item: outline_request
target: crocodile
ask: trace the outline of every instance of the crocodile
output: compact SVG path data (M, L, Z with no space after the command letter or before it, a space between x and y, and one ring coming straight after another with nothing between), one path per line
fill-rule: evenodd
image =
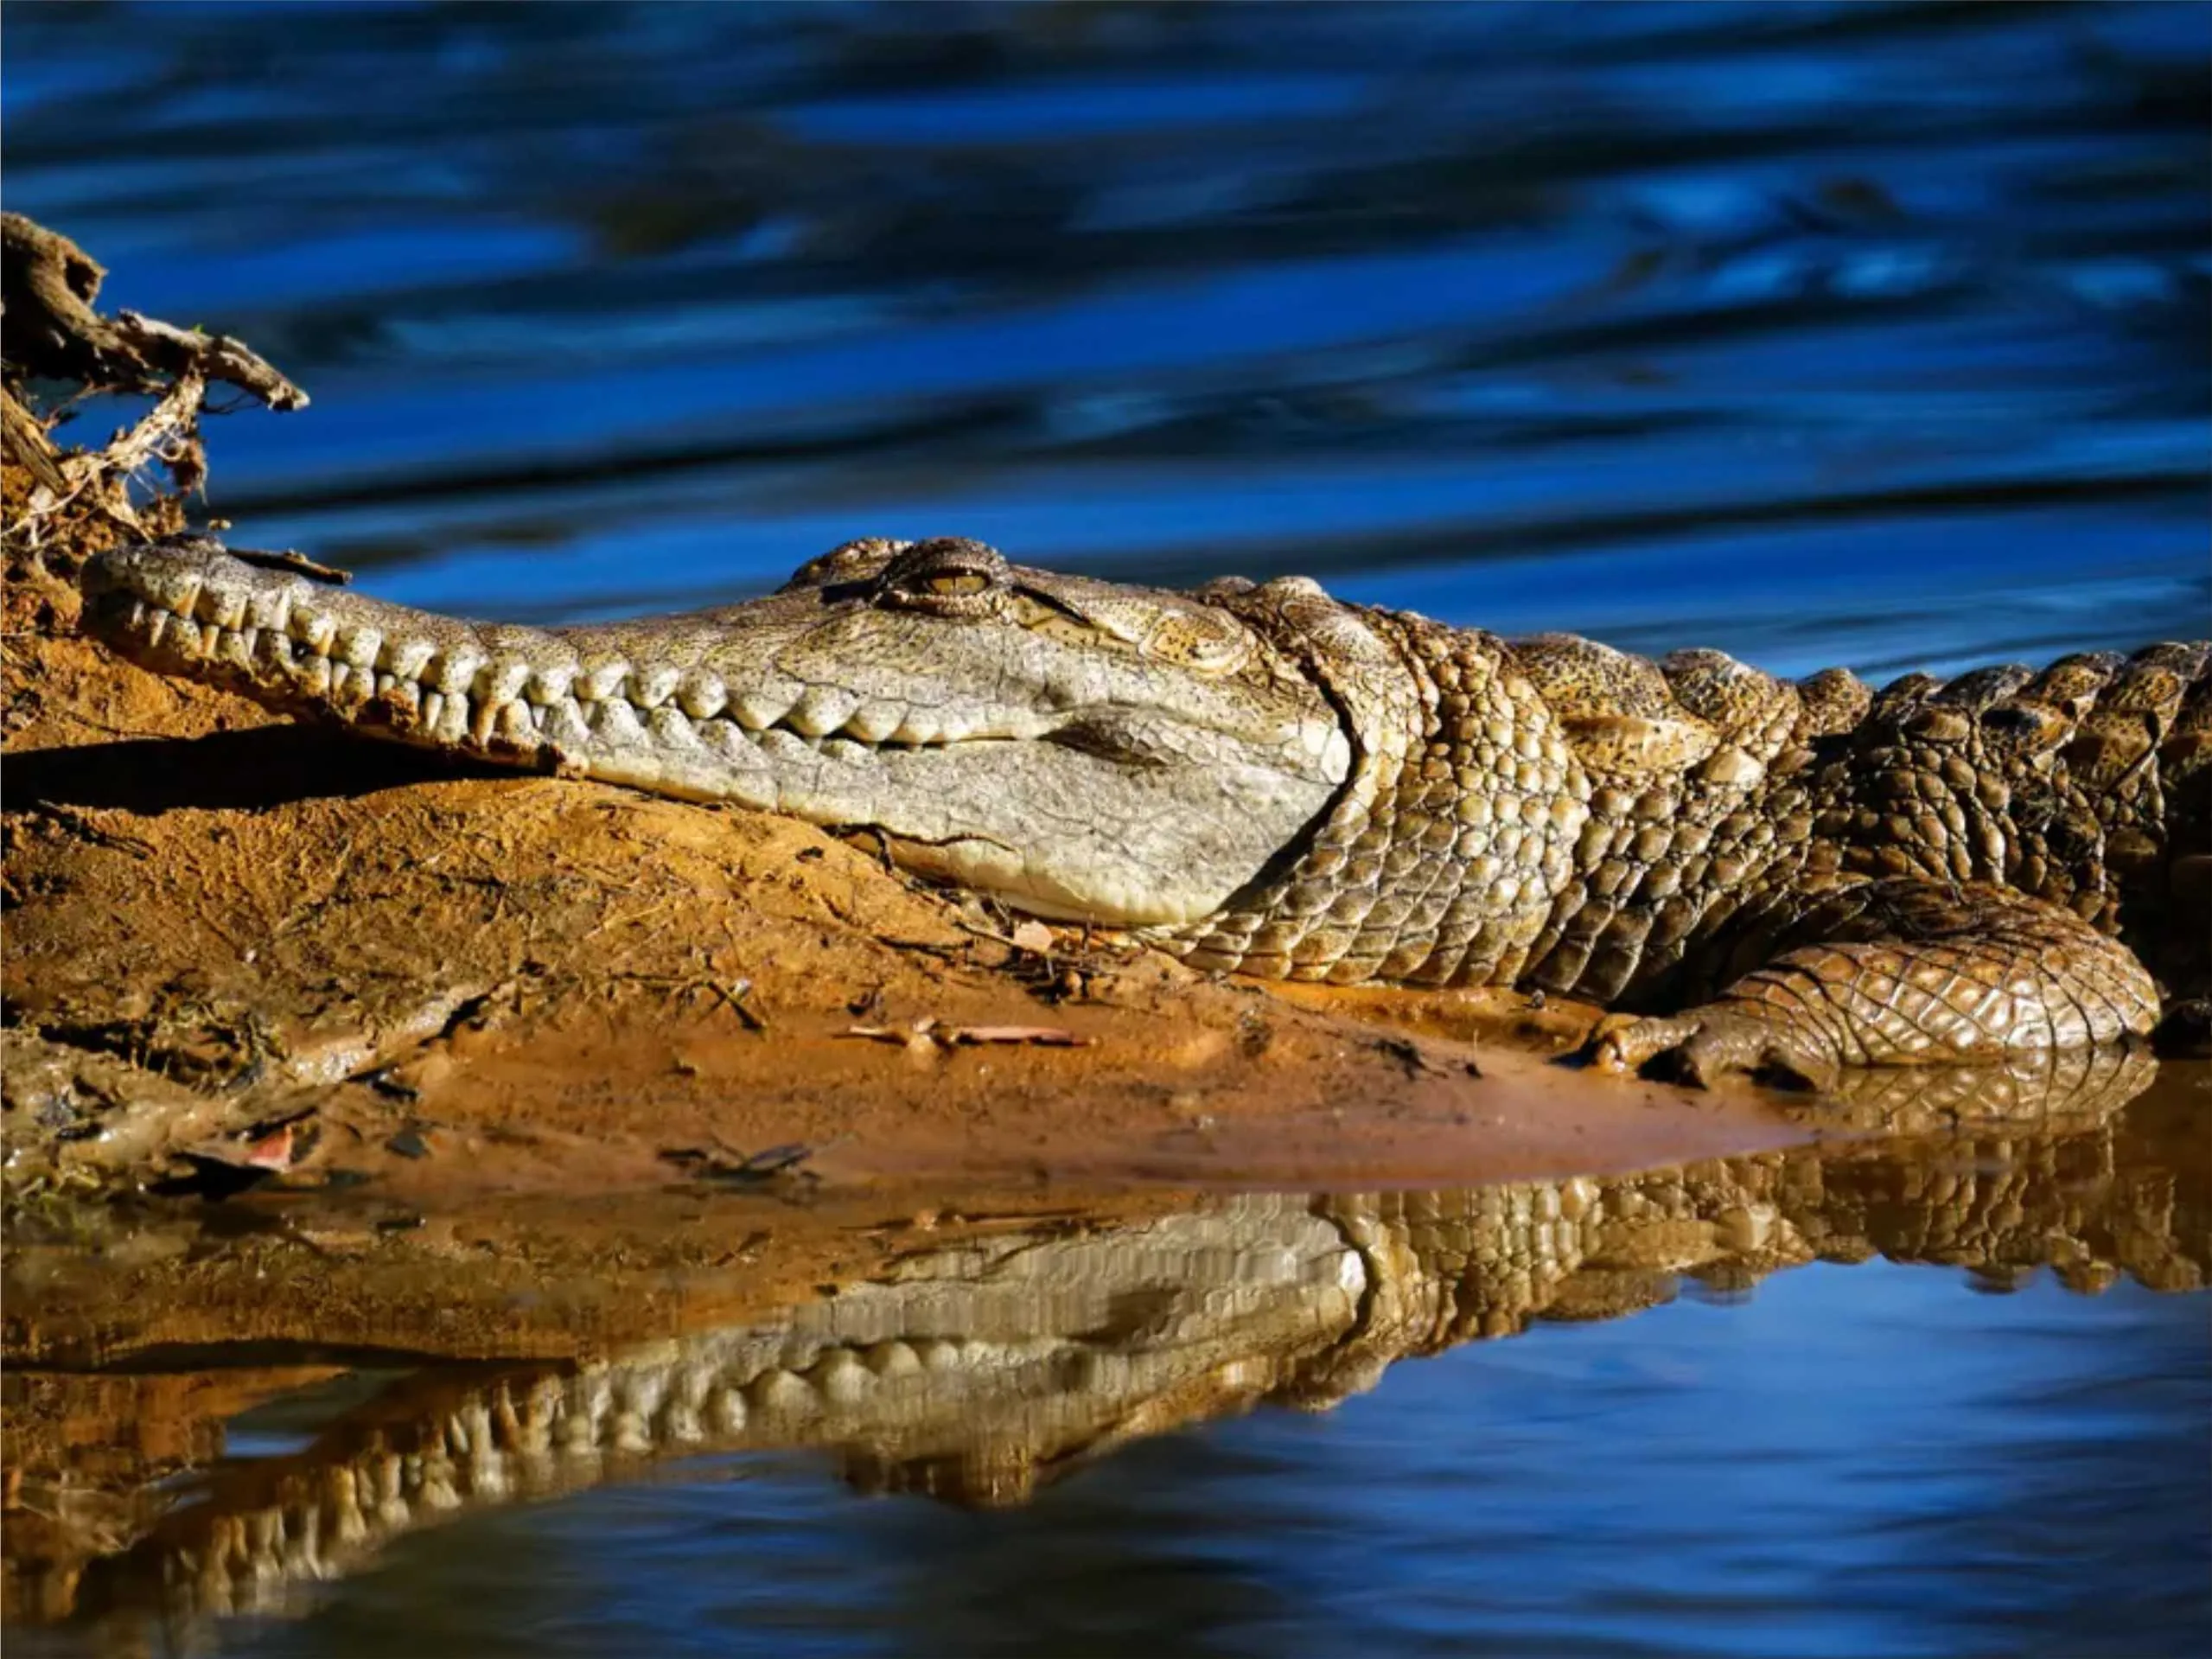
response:
M1565 634L1514 639L1334 599L1309 578L1222 579L1176 593L1024 568L972 539L857 539L809 561L768 597L685 614L556 629L469 622L379 601L201 535L106 551L83 571L89 629L137 663L234 688L269 707L458 756L868 831L899 865L1046 918L1119 926L1202 968L1298 980L1507 986L1575 996L1615 1008L1593 1043L1599 1062L1703 1082L1734 1071L1821 1086L1856 1065L1949 1064L2147 1038L2170 998L2202 994L2212 874L2212 643L2170 644L1870 686L1840 668L1790 683L1709 649L1648 660Z

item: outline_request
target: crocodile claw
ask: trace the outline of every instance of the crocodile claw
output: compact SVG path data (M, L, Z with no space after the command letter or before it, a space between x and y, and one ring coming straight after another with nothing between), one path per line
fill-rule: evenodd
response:
M1838 1075L1837 1062L1815 1039L1786 1024L1754 1010L1711 1005L1668 1017L1611 1016L1599 1024L1591 1046L1592 1062L1605 1069L1648 1075L1708 1088L1726 1075L1739 1075L1814 1090L1833 1088Z

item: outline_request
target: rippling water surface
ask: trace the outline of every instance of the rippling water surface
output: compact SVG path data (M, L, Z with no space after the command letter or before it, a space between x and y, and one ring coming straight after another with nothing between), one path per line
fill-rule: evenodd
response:
M751 593L853 533L973 533L1031 562L1175 581L1300 571L1355 595L1510 632L1572 628L1641 648L1717 644L1786 673L1840 660L1872 672L2162 636L2206 611L2212 13L2200 6L1497 6L1278 10L1116 7L14 7L7 18L9 203L67 228L116 269L115 301L243 333L316 394L303 418L242 416L219 430L211 506L250 537L361 568L382 593L519 619L601 616Z
M977 534L1029 562L1159 581L1303 571L1348 595L1512 633L1566 628L1644 650L1716 644L1783 673L1842 661L1872 675L2202 632L2212 593L2206 475L2212 402L2212 10L2198 6L1069 6L8 7L7 204L69 232L113 268L107 300L244 335L314 392L310 412L220 424L208 504L246 545L301 546L391 597L509 618L581 619L745 596L852 534ZM2202 1134L2187 1117L2155 1152L2112 1136L1998 1190L2039 1142L1911 1152L1845 1226L1782 1194L1720 1203L1482 1328L1492 1286L1374 1373L1348 1369L1341 1265L1301 1222L1341 1200L1246 1200L1180 1268L1138 1273L1099 1333L994 1326L989 1342L1034 1345L1020 1389L953 1397L939 1444L794 1428L755 1399L747 1429L626 1464L607 1444L460 1477L365 1529L359 1559L301 1543L302 1509L198 1592L210 1515L284 1513L262 1480L322 1480L367 1395L397 1388L418 1439L497 1399L433 1368L258 1408L143 1536L80 1493L67 1514L114 1546L67 1626L12 1630L25 1653L216 1649L248 1654L1120 1653L2183 1654L2212 1643L2212 1371ZM1204 1295L1203 1260L1317 1296L1286 1349L1279 1299ZM998 1444L1061 1395L1115 1404L1016 1457ZM1133 1381L1095 1354L1189 1356Z
M156 1350L119 1374L12 1371L5 1388L22 1435L6 1584L25 1653L223 1652L258 1655L1011 1654L2196 1654L2212 1620L2204 1565L2212 1544L2211 1162L2202 1068L2166 1076L2121 1110L1997 1132L1926 1129L1616 1176L1455 1190L1172 1197L933 1237L897 1225L848 1233L843 1281L717 1323L712 1279L695 1281L648 1338L600 1344L580 1362L444 1364L390 1350L368 1364L267 1339ZM722 1216L766 1276L806 1226L776 1200L724 1194ZM219 1427L223 1394L274 1396ZM518 1308L515 1352L539 1341Z

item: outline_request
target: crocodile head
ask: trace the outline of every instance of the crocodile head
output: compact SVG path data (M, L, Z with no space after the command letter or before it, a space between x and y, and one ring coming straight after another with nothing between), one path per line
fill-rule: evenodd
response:
M995 895L1035 914L1132 926L1179 924L1212 915L1324 816L1353 770L1353 744L1338 709L1263 619L1192 597L1023 569L974 540L854 541L806 565L775 595L748 603L677 616L563 629L474 623L392 605L235 557L203 537L100 554L85 571L88 626L114 648L150 668L223 683L271 706L443 750L875 832L902 865Z

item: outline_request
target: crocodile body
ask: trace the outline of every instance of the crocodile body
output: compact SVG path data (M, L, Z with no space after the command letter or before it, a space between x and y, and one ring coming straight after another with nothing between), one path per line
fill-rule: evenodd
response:
M1182 595L1024 570L975 541L856 541L809 563L769 598L685 615L552 630L465 622L388 604L239 559L203 538L102 554L85 575L91 627L142 664L233 686L268 705L457 754L871 830L901 864L1046 916L1126 926L1198 965L1272 978L1537 987L1628 1008L1600 1044L1621 1065L1666 1059L1687 1075L1771 1068L1819 1082L1845 1064L1933 1062L2109 1043L2149 1033L2167 988L2193 993L2202 973L2212 824L2212 646L2171 644L1869 688L1839 669L1790 684L1708 650L1650 661L1565 635L1515 641L1333 600L1309 580L1224 581Z

